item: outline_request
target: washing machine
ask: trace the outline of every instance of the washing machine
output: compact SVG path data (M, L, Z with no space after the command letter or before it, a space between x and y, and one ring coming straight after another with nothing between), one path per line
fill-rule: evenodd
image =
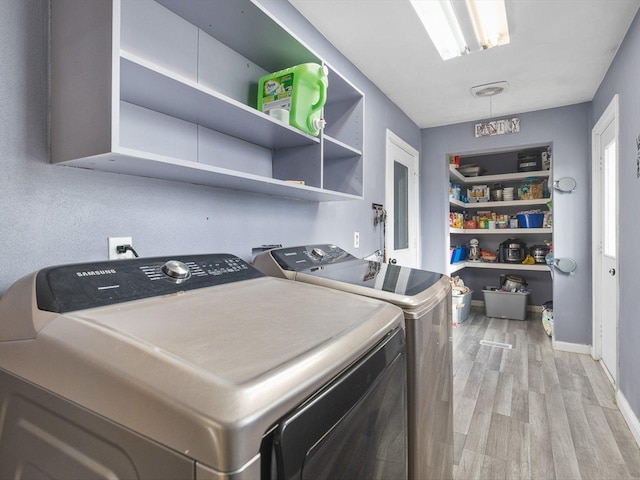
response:
M352 478L407 478L405 333L402 310L385 303L339 292L267 277L234 255L213 254L64 265L43 269L16 282L0 300L0 478L117 479L121 478L238 480Z
M403 309L406 325L408 373L408 407L409 479L452 479L453 459L452 363L451 290L449 277L438 273L394 265L359 259L335 245L323 244L272 249L257 255L252 263L262 272L272 276L357 294L386 301Z

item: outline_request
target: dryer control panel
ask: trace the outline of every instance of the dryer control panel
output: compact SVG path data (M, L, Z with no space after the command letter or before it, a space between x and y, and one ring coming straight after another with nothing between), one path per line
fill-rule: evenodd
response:
M317 244L319 245L300 246L275 249L270 251L271 255L283 269L293 271L301 271L309 268L322 266L357 259L355 257L339 247L331 244Z
M36 290L38 309L60 313L102 306L218 285L255 278L262 277L261 273L238 257L228 254L210 254L186 256L143 258L57 266L44 269L38 272L36 279Z

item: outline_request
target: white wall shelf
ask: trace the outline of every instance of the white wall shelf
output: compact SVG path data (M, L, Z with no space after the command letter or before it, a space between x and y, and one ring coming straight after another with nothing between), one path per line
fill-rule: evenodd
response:
M121 55L121 99L126 102L204 127L267 148L288 148L319 143L318 139L220 93L174 74L168 70L123 51Z
M551 173L549 170L525 172L521 172L493 175L483 175L472 177L466 177L459 173L455 167L450 166L450 180L455 183L468 184L486 184L505 182L512 182L525 180L529 178L537 178L541 179L549 177Z
M226 188L313 201L362 199L364 194L364 93L299 41L254 0L217 0L213 2L188 2L169 0L115 0L99 2L73 1L52 3L52 52L51 163ZM323 116L329 121L325 132L317 137L280 122L255 108L259 77L268 73L307 62L326 64L329 72L329 87Z
M451 197L449 198L450 208L463 209L467 208L468 203L464 202L461 201Z
M552 234L552 227L546 227L544 228L517 228L495 229L468 229L450 228L450 233L453 234L476 235L501 235L505 236L520 235L543 234Z
M463 269L466 267L466 261L461 261L453 264L449 264L448 269L448 274L451 275L454 273Z
M216 187L247 191L268 195L312 201L358 200L360 196L295 183L256 175L248 174L195 162L183 161L173 158L165 158L145 152L139 152L129 149L120 149L119 152L74 160L68 163L69 166L85 168L115 173L163 179Z
M328 135L323 135L324 144L324 157L333 159L354 157L355 156L362 156L362 151L354 148L353 147L333 138Z
M538 264L528 265L520 264L498 263L482 262L462 261L454 264L450 264L448 272L450 275L465 268L481 269L504 270L531 271L549 272L550 270L546 264Z
M479 202L464 202L451 198L450 199L450 206L465 209L479 209L513 207L542 206L544 206L552 199L548 198L525 200L501 201Z

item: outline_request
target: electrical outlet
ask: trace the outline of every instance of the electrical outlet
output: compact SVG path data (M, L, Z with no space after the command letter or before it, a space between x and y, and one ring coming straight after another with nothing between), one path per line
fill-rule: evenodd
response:
M359 248L360 240L360 236L358 231L354 231L354 248Z
M132 237L108 237L108 257L110 260L115 259L119 259L134 258L132 251L127 251L124 253L117 253L117 247L121 245L129 245L133 246L132 241Z

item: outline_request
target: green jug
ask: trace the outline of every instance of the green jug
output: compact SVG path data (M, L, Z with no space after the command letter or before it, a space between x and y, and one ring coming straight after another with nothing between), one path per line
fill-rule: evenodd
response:
M325 123L322 117L322 109L326 101L326 93L328 85L327 67L314 63L306 63L263 76L259 81L257 104L257 109L268 114L273 109L284 109L289 111L289 124L311 135L318 136Z

